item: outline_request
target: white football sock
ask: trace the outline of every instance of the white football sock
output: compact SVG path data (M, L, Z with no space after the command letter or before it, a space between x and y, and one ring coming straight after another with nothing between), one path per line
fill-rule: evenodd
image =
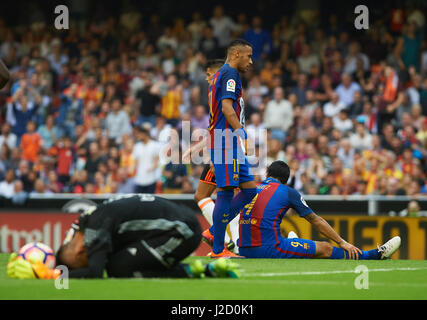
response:
M203 215L210 225L214 224L213 223L213 213L215 205L214 201L209 197L208 197L199 201L198 204L199 207L202 212Z
M213 224L213 213L215 205L214 201L209 197L203 199L198 202L198 205L203 215L208 222L210 226ZM227 231L225 234L225 243L227 243L231 240ZM237 234L238 236L238 231Z
M237 248L237 241L239 237L239 226L240 214L238 214L229 224L231 236L233 241L236 245Z

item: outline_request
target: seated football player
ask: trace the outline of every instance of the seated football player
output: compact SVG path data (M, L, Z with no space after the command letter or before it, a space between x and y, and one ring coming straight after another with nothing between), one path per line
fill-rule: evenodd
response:
M289 166L284 161L274 161L267 169L267 177L257 189L257 194L250 204L243 209L239 223L239 254L248 258L309 258L342 259L376 260L389 258L400 246L401 239L397 236L376 249L363 251L341 238L329 224L321 217L315 214L302 197L296 190L286 185L290 174ZM329 239L335 242L338 246L334 246L326 241L315 241L297 238L283 238L280 233L280 224L289 207L293 209L322 234Z
M205 265L199 260L194 261L189 264L180 263L199 247L201 239L201 229L195 214L187 207L176 204L166 199L147 194L139 194L114 198L105 201L100 205L89 207L72 226L56 255L57 265L65 265L69 270L69 278L104 278L104 269L109 277L125 278L136 277L198 278L203 277L227 277L236 278L240 275L236 264L225 259ZM16 259L8 264L8 276L25 278L22 274L31 274L30 270L23 265L22 259ZM59 277L53 272L59 270L47 271L43 270L46 274L40 273L36 266L33 270L36 276L47 279Z

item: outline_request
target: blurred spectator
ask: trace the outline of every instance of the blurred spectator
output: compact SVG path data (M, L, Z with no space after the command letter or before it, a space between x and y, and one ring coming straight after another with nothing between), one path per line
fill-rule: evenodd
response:
M149 122L153 127L155 123L156 110L160 103L160 97L153 92L153 87L152 83L151 76L146 76L144 79L144 87L137 92L136 96L137 106L139 103L139 116L138 123L141 124L145 122Z
M424 149L427 150L427 115L423 120L420 129L416 135L416 137L421 144Z
M331 97L330 101L324 104L323 108L323 112L326 117L328 117L333 118L339 114L339 112L345 108L345 104L344 103L339 101L339 97L338 93L334 92L331 95Z
M265 59L272 51L272 42L271 38L270 33L262 28L262 19L259 15L252 18L252 28L248 30L243 34L243 38L251 44L253 49L252 56L253 60L255 63L261 58Z
M419 61L419 53L421 42L421 35L418 29L418 24L414 21L408 21L408 24L405 26L406 32L403 33L403 37L398 41L403 41L403 46L402 59L406 67L407 68L411 67L415 67L418 72L420 66Z
M129 178L128 172L127 168L122 167L118 169L118 182L117 193L123 193L127 194L136 192L135 191L135 184L133 180Z
M25 204L25 202L28 196L28 192L25 191L24 188L22 181L18 180L16 180L14 184L14 193L11 198L12 202L13 203L17 205L21 205Z
M263 130L265 130L265 123L262 122L262 118L260 114L258 113L253 113L250 117L249 122L246 127L247 135L248 133L248 138L255 142L256 143L263 145L265 142L261 140L265 137L262 136Z
M258 75L256 75L252 77L252 78L245 93L247 96L247 107L251 110L247 111L250 113L254 112L261 111L262 105L263 100L265 95L267 95L269 90L267 86L263 85Z
M10 169L15 169L13 161L11 155L11 151L7 144L5 143L0 146L0 179L4 178L5 172Z
M343 74L341 78L341 83L336 89L336 93L337 93L339 97L339 101L343 103L345 106L347 108L353 104L355 92L360 91L361 91L361 89L360 85L353 81L352 80L350 75L348 74Z
M219 50L219 46L218 39L215 37L213 29L211 26L204 26L203 31L201 39L199 40L198 49L205 55L207 59L215 59Z
M163 176L165 177L165 181L163 186L165 193L180 193L183 187L184 183L187 178L187 170L185 165L181 164L175 164L171 161L172 162L167 163L163 170Z
M61 138L61 134L60 130L55 124L53 115L48 115L46 118L45 122L46 123L38 127L37 132L41 139L42 143L41 147L46 150L50 149L55 143L56 143L57 139Z
M95 76L94 75L90 75L89 77L83 79L83 85L80 86L79 90L79 94L81 98L82 98L85 105L89 103L89 102L93 102L96 104L100 103L103 95L101 87L97 82L97 80ZM110 63L109 66L114 67L114 64Z
M47 181L47 189L52 192L55 193L61 193L64 186L61 182L58 181L58 176L54 170L50 170L48 174Z
M160 112L163 117L167 119L168 123L169 123L175 126L179 120L180 114L179 107L182 102L182 94L180 86L177 85L177 78L175 74L170 74L167 78L165 92L161 99L161 110Z
M172 28L168 26L169 27L164 28L162 35L159 37L156 44L158 49L162 52L163 52L168 48L173 49L171 50L176 50L178 43L176 37L174 36Z
M134 143L133 139L129 138L128 138L123 142L123 147L120 151L120 168L125 170L127 173L127 177L130 178L134 177L135 173L135 160L133 156ZM119 174L119 178L123 175Z
M193 43L193 47L197 47L197 46L199 42L202 37L202 33L206 25L206 23L202 18L200 12L196 11L192 13L192 19L190 23L188 24L187 29L191 34L191 36Z
M224 56L226 52L222 50L229 44L232 33L236 28L235 22L229 17L224 14L224 8L220 5L216 5L213 10L213 15L209 22L213 29L214 36L218 39L218 43L220 51L217 52L217 56Z
M89 176L90 181L91 180L93 179L95 174L98 169L99 164L106 160L105 158L101 156L100 150L98 142L94 141L89 144L89 154L84 168L87 172Z
M350 140L347 138L341 140L340 146L337 152L337 155L341 160L343 164L344 168L351 169L353 169L353 164L355 152L355 150L352 146Z
M290 92L296 95L297 99L297 103L300 105L305 105L307 102L306 93L309 88L308 87L307 82L308 84L307 75L303 73L298 74L297 84L295 87L291 88Z
M169 124L167 124L166 118L162 117L157 117L156 120L156 125L150 130L150 134L153 139L161 143L162 144L166 144L169 140L171 132L172 126Z
M199 105L194 108L194 112L192 117L191 118L191 125L192 129L194 129L198 128L205 129L209 127L209 117L203 105Z
M33 189L30 193L30 197L32 195L42 194L51 195L53 194L53 192L47 189L45 184L43 180L41 179L36 179L34 185L34 191Z
M48 57L51 67L58 75L62 74L62 66L67 63L68 63L68 56L62 53L61 50L61 41L58 39L54 39L51 43L52 52Z
M4 180L0 182L0 196L2 196L6 198L11 198L14 194L14 184L15 174L13 169L11 169L6 172Z
M163 51L160 64L163 71L165 75L169 75L177 71L177 67L178 63L177 58L175 54L174 48L170 46L167 46Z
M399 212L399 216L417 217L421 216L421 209L419 204L418 201L414 200L413 200L409 202L407 208Z
M106 118L106 131L107 129L109 139L113 140L117 143L121 143L123 135L131 133L131 126L129 117L127 113L120 108L122 108L120 99L116 98L112 100L111 106L111 110L108 114Z
M372 148L372 135L368 132L367 131L363 122L357 122L355 129L356 132L350 135L350 142L352 147L360 151L364 151L363 150Z
M378 128L381 129L385 123L387 123L391 121L395 115L395 111L400 105L404 98L402 83L397 74L392 68L391 66L386 66L384 70L384 87L383 92L378 103Z
M7 122L5 122L2 126L1 130L0 141L0 149L2 145L5 144L7 145L9 149L12 149L17 146L17 136L13 133L11 131L11 125Z
M309 74L311 70L314 66L318 66L320 65L320 61L317 55L311 52L311 48L309 44L304 44L302 47L302 51L301 55L297 58L297 62L300 72L307 74Z
M269 165L273 162L277 160L280 160L285 161L285 153L282 149L282 144L281 140L275 139L271 139L268 146L267 161L266 165L268 166Z
M22 151L21 158L28 161L33 163L35 162L40 149L42 146L42 140L39 133L36 132L36 123L33 121L29 121L27 124L27 128L26 133L22 134L21 142L20 146Z
M151 139L149 131L143 128L137 127L137 132L138 142L134 145L133 155L135 162L136 174L134 178L135 184L135 193L154 193L156 185L156 171L159 165L159 160L160 148L159 144Z
M333 122L334 128L338 129L341 133L345 134L353 129L353 122L350 120L348 110L344 109L343 109L339 111L338 115L333 118Z
M389 179L388 177L386 191L384 195L388 196L405 195L406 195L406 191L401 187L399 180L393 177L390 177Z
M78 97L78 88L77 84L73 83L66 89L60 95L60 101L61 101L58 112L58 116L57 121L58 125L62 127L64 134L68 135L74 138L75 136L75 130L77 125L81 125L83 122L82 116L83 104L83 100Z
M27 96L18 94L19 100L14 98L12 104L8 106L9 123L11 123L13 127L12 130L14 134L16 134L19 143L22 136L26 131L27 125L28 122L36 119L35 114L38 108L38 104L34 104L29 102Z
M152 69L156 69L158 68L160 64L160 60L159 56L155 53L155 48L153 44L152 43L148 43L145 47L143 53L138 56L137 61L138 65L144 70Z
M293 112L292 106L290 102L284 98L284 93L282 87L276 87L274 90L274 99L269 101L266 106L264 113L264 126L272 131L272 137L277 138L280 142L285 140L287 130L292 126L294 117Z
M361 47L359 42L355 41L354 41L349 44L349 51L346 57L345 58L345 63L344 67L343 72L347 74L353 74L357 69L357 62L360 58L363 62L363 69L365 70L369 70L370 66L370 64L369 57L365 54L361 52Z
M57 157L57 169L58 179L60 183L65 184L69 183L71 169L73 164L74 156L74 149L70 137L66 136L58 142L56 147Z

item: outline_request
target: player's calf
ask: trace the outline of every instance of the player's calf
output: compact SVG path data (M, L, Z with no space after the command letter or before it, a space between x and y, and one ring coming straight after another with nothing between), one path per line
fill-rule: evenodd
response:
M391 239L381 246L376 249L369 250L365 251L361 251L361 253L356 253L356 256L352 258L359 260L379 260L388 259L399 249L401 242L401 238L397 236ZM343 259L351 259L350 254L345 250L341 248L333 246L326 242L316 242L316 251L315 258Z

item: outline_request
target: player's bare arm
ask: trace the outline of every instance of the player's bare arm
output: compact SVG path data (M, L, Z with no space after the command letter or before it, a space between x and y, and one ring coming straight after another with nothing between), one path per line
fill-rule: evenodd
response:
M222 111L226 119L233 129L236 130L242 129L244 130L242 125L239 120L233 108L233 100L231 99L223 99L222 102ZM242 136L242 143L243 143L245 147L245 151L248 149L247 138L244 139Z
M10 76L9 72L7 68L1 59L0 60L0 89L4 87L6 85L10 78Z
M233 100L227 98L222 100L222 111L226 119L232 128L235 130L242 128L242 125L236 114L236 112L233 107Z
M350 244L340 237L338 233L332 228L326 220L314 213L311 213L304 217L312 225L322 234L329 239L337 243L342 249L346 250L349 254L350 259L353 259L358 256L357 253L362 253L360 249Z

